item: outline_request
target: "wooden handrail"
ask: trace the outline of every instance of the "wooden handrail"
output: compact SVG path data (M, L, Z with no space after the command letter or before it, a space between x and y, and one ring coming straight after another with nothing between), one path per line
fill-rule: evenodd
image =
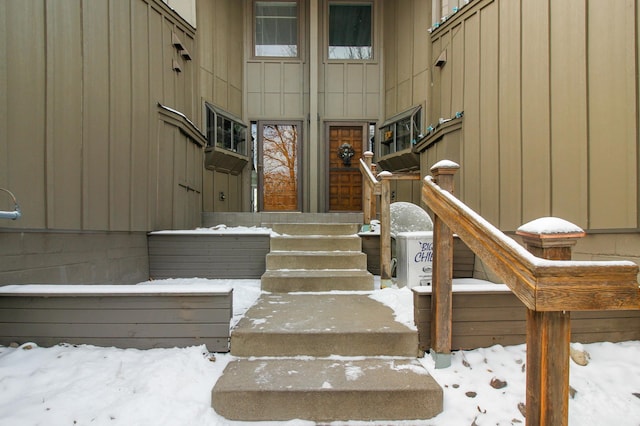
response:
M638 265L627 261L605 262L589 262L571 261L571 246L585 234L582 230L559 231L555 233L529 232L526 226L519 229L518 234L523 236L527 249L508 237L456 198L453 194L453 176L460 167L456 164L445 160L431 167L435 177L428 176L423 180L422 199L434 213L434 252L431 331L432 353L438 369L450 365L452 305L451 269L452 259L452 232L456 233L479 258L489 266L527 307L526 420L529 425L568 425L570 318L570 311L640 309L640 289L637 281Z
M422 193L423 200L449 227L456 234L492 269L528 308L537 311L560 311L611 310L640 309L640 292L637 281L638 267L635 263L627 261L603 261L599 262L546 260L536 257L515 241L504 234L448 192L440 189L431 176L424 178Z
M391 249L390 216L391 193L390 184L390 180L420 180L420 174L415 172L409 173L393 174L387 171L383 171L374 176L375 165L372 164L373 152L367 151L359 161L359 168L363 177L363 218L365 223L369 224L376 213L376 197L380 196L380 267L381 287L391 286Z

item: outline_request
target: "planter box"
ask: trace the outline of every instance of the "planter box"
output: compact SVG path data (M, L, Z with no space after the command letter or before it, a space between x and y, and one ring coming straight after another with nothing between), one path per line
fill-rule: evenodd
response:
M232 288L225 286L213 288L209 285L40 285L12 285L0 287L0 345L8 345L13 342L33 342L41 346L52 346L60 343L81 344L143 349L156 348L183 347L204 344L209 351L229 352L229 326L232 315Z

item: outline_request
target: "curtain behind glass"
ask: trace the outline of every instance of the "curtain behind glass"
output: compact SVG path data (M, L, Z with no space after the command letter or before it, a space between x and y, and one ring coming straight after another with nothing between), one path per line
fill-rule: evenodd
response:
M372 45L371 41L372 25L372 9L370 4L360 5L329 4L329 59L371 59L372 55Z

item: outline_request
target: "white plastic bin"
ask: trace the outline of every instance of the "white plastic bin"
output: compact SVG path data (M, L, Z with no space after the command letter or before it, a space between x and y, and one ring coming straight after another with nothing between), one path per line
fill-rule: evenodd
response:
M405 287L426 286L431 285L432 279L433 243L433 232L429 231L423 231L421 232L401 232L396 235L396 255L397 260L396 273L396 284L400 287Z

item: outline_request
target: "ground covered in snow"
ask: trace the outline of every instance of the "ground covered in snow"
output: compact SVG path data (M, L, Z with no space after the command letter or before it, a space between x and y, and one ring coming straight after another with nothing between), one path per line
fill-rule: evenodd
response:
M249 423L231 422L217 415L210 405L210 392L226 365L233 357L228 354L209 354L204 346L184 348L143 350L108 348L81 345L77 346L63 344L50 348L41 348L34 344L24 344L18 347L0 347L0 425L240 425ZM444 388L444 412L434 419L398 422L340 422L334 424L361 425L431 425L435 426L508 425L525 424L521 406L525 401L525 346L520 345L507 347L498 346L454 353L452 367L436 371L429 357L421 361ZM583 367L571 362L570 381L575 394L570 401L570 425L597 425L640 426L640 340L616 344L606 343L574 345L590 354L589 364ZM259 280L195 280L200 284L234 286L234 325L261 294ZM395 309L397 320L412 326L412 297L409 289L385 289L374 292L374 298ZM309 421L293 420L288 422L250 423L260 425L314 425ZM194 280L162 280L143 285L193 284Z

